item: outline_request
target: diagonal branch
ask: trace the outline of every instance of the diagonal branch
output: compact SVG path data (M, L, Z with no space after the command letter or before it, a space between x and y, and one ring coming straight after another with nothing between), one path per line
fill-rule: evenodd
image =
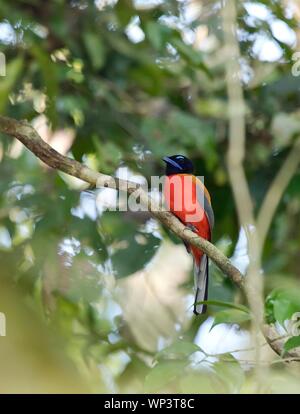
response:
M24 121L19 121L6 117L0 116L0 131L21 141L29 150L50 167L78 178L86 182L95 187L103 187L116 189L126 191L130 194L134 193L135 197L140 198L141 203L147 207L153 216L168 228L175 234L184 240L198 247L211 258L220 269L236 284L242 288L243 286L243 277L239 270L233 266L229 259L218 249L211 243L204 239L198 236L192 231L186 227L171 213L160 208L148 195L139 184L116 178L94 171L77 161L60 154L46 143L42 139L34 128L28 123Z

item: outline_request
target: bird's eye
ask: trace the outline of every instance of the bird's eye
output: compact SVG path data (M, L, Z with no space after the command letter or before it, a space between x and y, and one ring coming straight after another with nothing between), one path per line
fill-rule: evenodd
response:
M181 160L185 158L182 156L177 156L176 158L177 160Z

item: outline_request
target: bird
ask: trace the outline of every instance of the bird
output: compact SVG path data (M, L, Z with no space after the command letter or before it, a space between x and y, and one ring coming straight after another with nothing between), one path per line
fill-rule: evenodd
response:
M166 164L164 188L163 191L166 206L182 223L204 239L211 241L214 224L214 214L211 202L211 197L203 182L194 175L194 167L192 161L185 156L179 154L161 158ZM197 315L206 313L207 305L199 302L207 301L208 295L209 263L208 256L197 247L190 244L183 240L187 250L193 256L195 297L193 313Z

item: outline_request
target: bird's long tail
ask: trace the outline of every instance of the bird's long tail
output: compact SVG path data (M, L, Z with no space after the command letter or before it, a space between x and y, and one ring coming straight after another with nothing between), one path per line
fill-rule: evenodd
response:
M200 304L197 302L205 301L207 300L208 288L208 277L209 279L208 270L208 257L205 255L203 255L198 265L194 259L194 273L195 293L194 312L196 315L206 313L206 304Z

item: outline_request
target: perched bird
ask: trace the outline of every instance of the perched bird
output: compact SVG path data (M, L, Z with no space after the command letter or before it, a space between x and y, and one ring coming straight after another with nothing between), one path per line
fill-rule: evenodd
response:
M211 241L212 231L214 224L214 216L209 193L200 179L193 175L194 170L192 162L186 157L182 155L175 155L163 158L166 164L166 178L164 186L164 196L166 204L170 211L185 225L197 234L207 240ZM208 282L208 257L198 248L189 244L184 241L187 251L192 254L194 263L194 273L195 293L194 312L196 315L205 313L206 309L206 305L197 303L207 300Z

